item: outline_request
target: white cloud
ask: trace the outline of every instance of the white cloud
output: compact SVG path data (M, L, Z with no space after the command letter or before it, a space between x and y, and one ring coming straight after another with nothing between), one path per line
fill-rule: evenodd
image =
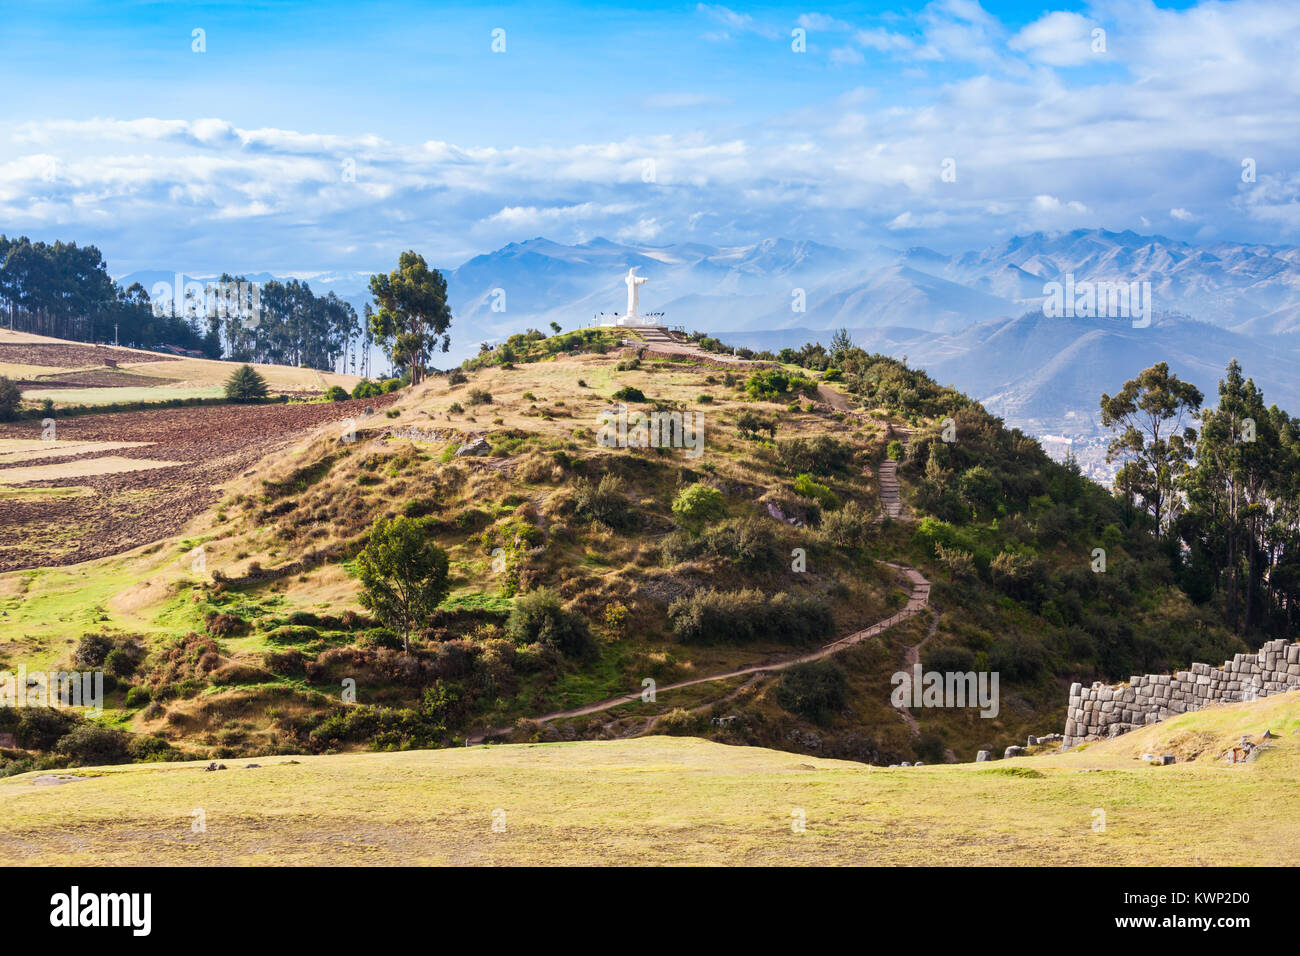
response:
M757 21L753 16L736 12L727 7L720 5L699 3L696 8L697 12L723 26L726 30L714 35L720 39L727 39L733 33L752 33L772 40L784 35L780 29Z
M1009 40L1007 45L1010 49L1022 52L1032 60L1054 66L1076 66L1087 62L1097 55L1092 52L1094 24L1083 16L1069 12L1057 11L1048 14L1025 27Z
M1223 235L1277 242L1300 237L1300 177L1276 171L1300 168L1293 118L1300 113L1300 57L1300 5L1258 0L1174 10L1102 0L1088 12L1107 28L1109 53L1097 71L1057 70L1089 19L1049 14L1011 34L976 3L937 3L878 28L838 31L837 50L872 51L925 65L934 78L900 87L838 83L823 101L724 125L696 124L670 111L708 105L713 94L690 90L646 94L644 121L661 133L606 140L498 145L239 125L229 118L105 117L0 125L0 219L9 231L58 228L44 237L98 241L115 266L123 252L166 268L179 247L208 259L173 264L186 268L369 268L402 247L463 251L542 233L558 239L597 235L712 241L769 235L835 236L840 245L859 235L864 246L894 230L936 231L918 242L978 245L997 231L1099 225L1115 229L1213 225ZM767 28L725 7L700 8L728 32L761 35ZM1241 159L1259 156L1259 183L1240 183ZM940 163L955 159L959 181L940 183ZM645 160L655 160L655 182L642 180ZM356 168L355 183L341 175L346 160Z
M844 32L852 29L852 25L845 21L819 13L805 13L796 18L796 24L810 31L835 32Z

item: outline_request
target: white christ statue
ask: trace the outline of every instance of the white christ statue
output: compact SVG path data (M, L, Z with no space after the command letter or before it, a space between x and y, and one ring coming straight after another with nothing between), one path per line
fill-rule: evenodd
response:
M620 324L635 325L638 318L639 285L648 281L646 277L636 276L637 267L630 267L627 275L624 280L628 288L627 312Z

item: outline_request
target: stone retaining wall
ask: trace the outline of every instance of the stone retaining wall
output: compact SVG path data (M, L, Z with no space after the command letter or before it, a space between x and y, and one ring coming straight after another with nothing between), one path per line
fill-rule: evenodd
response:
M1086 741L1112 737L1181 713L1198 710L1209 703L1253 700L1300 687L1300 643L1275 640L1265 644L1258 653L1237 655L1218 668L1200 663L1193 664L1190 670L1168 675L1135 676L1127 684L1105 685L1099 682L1087 688L1076 682L1071 686L1063 746L1070 747Z

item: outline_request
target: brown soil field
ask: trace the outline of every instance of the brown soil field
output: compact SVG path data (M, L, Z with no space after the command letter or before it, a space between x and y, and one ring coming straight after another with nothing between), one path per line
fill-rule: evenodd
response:
M71 564L119 553L178 533L188 521L217 501L222 483L248 470L257 460L293 442L325 423L360 417L365 408L383 409L397 400L395 395L335 403L198 407L93 415L57 421L59 442L143 443L135 447L105 447L53 459L67 467L67 476L20 484L13 495L0 495L0 571ZM97 475L75 475L77 461L108 456L152 462L169 461L175 465ZM40 439L39 421L0 424L0 440ZM37 463L29 459L0 463L0 489L7 485L5 473ZM73 486L92 489L89 495L40 494L40 490Z
M179 379L171 379L158 376L141 375L105 368L52 374L36 379L25 379L18 382L19 386L25 390L48 388L90 388L113 387L150 387L178 383Z

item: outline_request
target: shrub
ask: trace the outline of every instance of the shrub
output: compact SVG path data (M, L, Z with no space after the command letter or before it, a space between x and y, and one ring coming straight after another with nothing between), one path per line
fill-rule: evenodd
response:
M139 707L148 704L151 699L151 692L149 688L145 686L132 686L127 692L125 698L125 703L127 707Z
M925 671L934 671L942 673L964 673L972 670L975 663L975 655L971 650L963 646L954 644L942 644L931 647L928 644L922 658Z
M77 727L57 741L54 750L71 758L74 765L89 765L115 763L125 760L128 756L129 736L121 731L87 723Z
M845 548L859 548L866 544L874 523L874 516L855 501L849 501L840 509L828 512L822 516L820 527L823 534L836 545Z
M684 488L676 497L672 505L672 512L682 526L698 532L706 522L722 518L726 512L725 502L722 494L719 490L701 483L694 483Z
M18 385L5 376L0 376L0 420L9 420L15 417L21 401L21 391Z
M596 484L581 478L575 482L572 498L572 507L575 515L602 523L617 531L629 528L635 523L635 517L628 499L624 493L622 480L615 476L606 474Z
M335 402L343 401L350 398L349 392L337 384L326 390L323 397L326 401Z
M493 401L491 394L482 388L474 387L467 392L467 401L469 405L474 406L487 404L491 404Z
M833 510L839 507L839 500L827 485L817 482L810 473L802 473L796 476L793 487L795 492L801 496L817 501L822 507L828 510Z
M962 498L970 505L978 510L985 511L993 509L1002 497L1002 482L988 469L983 466L975 466L962 473L959 482L959 491Z
M778 426L775 420L768 418L750 410L744 410L738 415L736 424L742 438L757 438L760 432L766 432L770 438L774 436Z
M298 675L306 672L306 658L298 648L291 648L283 652L268 651L263 653L263 661L265 668L273 674L284 676Z
M844 669L837 663L830 660L822 660L794 666L783 672L775 690L775 699L784 709L820 725L826 725L836 713L844 708L848 694L847 678Z
M999 641L989 652L988 658L990 671L999 673L1000 679L1018 682L1030 680L1037 676L1043 668L1044 660L1041 646L1031 639L1016 635Z
M129 756L131 760L140 762L170 759L176 756L176 752L166 740L150 735L136 735L131 737L127 747Z
M248 623L238 616L231 613L224 613L212 611L205 618L205 626L209 635L219 638L224 638L246 633L249 627Z
M681 736L690 735L703 729L702 715L693 714L689 711L679 707L672 710L660 717L654 724L654 728L659 730L668 735Z
M126 649L122 647L115 647L106 657L104 665L105 673L115 678L125 679L131 676L135 671L138 663L136 657Z
M623 402L632 402L643 403L647 401L646 397L640 389L632 386L626 386L613 393L612 400Z
M794 596L781 592L770 598L756 588L733 591L701 591L673 602L668 611L676 637L684 643L707 644L720 643L747 643L755 641L777 641L800 644L826 636L833 627L833 619L828 607L822 602Z
M937 733L928 731L920 734L913 744L913 749L917 757L928 763L940 763L945 760L947 747L944 738Z
M73 657L74 662L77 666L92 668L102 667L109 653L113 648L113 640L109 636L100 634L85 634L79 641Z
M52 750L57 742L81 722L81 718L76 714L51 708L35 707L19 708L18 722L14 730L16 741L21 748L37 750Z
M802 392L811 394L816 392L816 384L802 376L790 373L782 369L763 369L752 374L746 383L745 390L750 397L759 400L777 400L785 396Z
M798 437L779 440L777 444L777 455L780 462L792 474L807 473L825 475L844 468L853 460L853 448L845 442L822 435L810 437Z
M309 626L286 625L274 629L266 634L266 639L269 643L282 644L307 643L319 639L320 635L316 628Z
M251 402L266 398L269 389L265 380L251 365L245 364L235 369L226 383L225 390L226 397L233 402Z
M974 576L975 568L972 553L954 548L947 548L943 544L936 542L935 547L937 560L949 571L950 579L967 579Z
M350 396L355 399L360 399L377 397L383 394L379 385L367 379L364 379L355 385Z
M581 615L565 609L558 595L553 591L543 588L516 598L506 625L506 636L518 644L539 644L553 648L570 657L588 656L595 647L586 621Z
M704 533L704 543L708 550L720 556L731 559L740 568L747 571L772 571L781 563L783 555L779 540L768 522L751 516L728 520Z
M697 403L702 404L710 404L714 402L714 397L710 394L702 393L697 396Z
M886 454L888 459L895 461L901 461L904 455L904 451L902 443L895 438L888 443Z

